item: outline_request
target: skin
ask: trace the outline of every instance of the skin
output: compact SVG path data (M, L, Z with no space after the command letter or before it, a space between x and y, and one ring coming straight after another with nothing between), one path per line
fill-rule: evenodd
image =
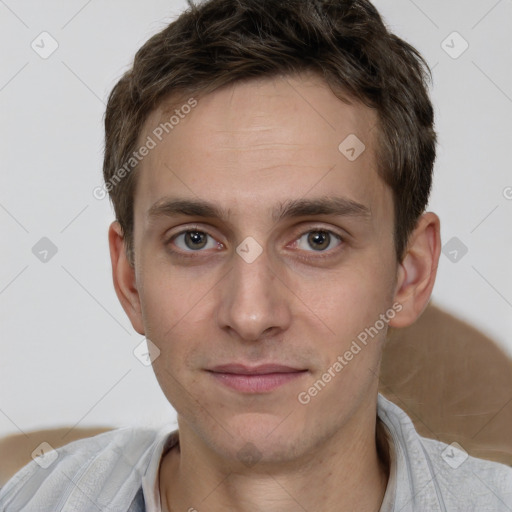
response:
M161 352L152 365L163 392L178 413L180 447L166 454L159 469L162 510L255 511L378 511L385 492L389 470L376 452L376 408L379 366L387 325L305 406L298 401L298 393L308 390L351 344L360 332L371 326L396 302L402 309L388 324L394 327L408 326L422 313L432 292L440 250L439 219L434 213L424 213L411 237L405 258L398 263L393 245L393 194L377 174L374 151L377 114L363 104L341 102L321 79L309 74L237 83L198 98L198 104L140 164L135 200L134 267L127 260L121 228L115 221L109 231L114 284L119 298L136 331L151 340ZM307 370L271 392L247 393L228 388L208 371L212 366L236 362L251 366L272 362ZM309 214L277 220L272 217L273 210L291 200L332 198L338 196L367 207L368 215ZM209 201L225 209L227 217L149 215L149 208L167 198ZM356 134L367 148L355 161L349 161L337 148L349 134ZM249 264L235 250L249 236L261 246L262 253ZM140 140L144 140L163 117L163 104L150 115ZM205 247L186 246L185 230L207 232L199 240ZM321 230L334 233L324 241L307 237ZM257 462L242 454L255 454Z

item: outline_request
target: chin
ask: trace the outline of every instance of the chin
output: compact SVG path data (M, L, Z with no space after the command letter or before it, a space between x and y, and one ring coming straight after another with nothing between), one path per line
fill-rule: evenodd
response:
M216 452L220 455L239 462L248 467L252 467L259 463L277 464L292 461L301 454L305 437L303 433L290 429L295 426L293 421L289 423L281 417L259 414L248 414L225 423L225 430L216 431L221 437L211 441Z

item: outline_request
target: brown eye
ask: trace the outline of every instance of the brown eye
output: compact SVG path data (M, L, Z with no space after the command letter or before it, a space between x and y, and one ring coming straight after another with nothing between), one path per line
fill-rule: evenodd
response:
M316 251L317 252L327 252L328 249L332 249L341 244L341 237L331 231L325 230L314 230L303 234L298 240L296 244L296 248L310 252Z
M200 249L206 246L207 242L207 234L199 231L187 231L184 235L184 241L186 245L189 249L195 250Z
M318 231L312 232L308 235L308 242L310 246L315 250L322 250L329 246L330 242L330 236L328 232L322 231Z
M205 232L197 230L186 230L174 236L170 241L183 252L197 252L203 250L203 249L222 248L222 244L218 242L211 236Z

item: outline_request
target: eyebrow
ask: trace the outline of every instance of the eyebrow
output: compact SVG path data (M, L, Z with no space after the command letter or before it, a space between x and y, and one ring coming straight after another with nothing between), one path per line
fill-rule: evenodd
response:
M308 216L330 215L356 217L368 220L371 216L371 211L367 206L347 198L335 196L312 199L301 199L289 200L283 203L279 203L273 210L272 219L276 222L289 218ZM218 219L226 221L230 213L222 207L210 202L198 199L170 198L165 198L158 201L151 206L147 214L150 219L164 216L173 217L182 215Z

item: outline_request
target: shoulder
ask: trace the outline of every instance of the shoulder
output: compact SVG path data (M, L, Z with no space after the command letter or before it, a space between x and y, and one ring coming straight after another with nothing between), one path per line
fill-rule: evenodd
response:
M474 511L512 511L512 468L506 465L470 456L463 448L455 442L449 445L443 442L423 437L417 433L411 420L405 412L393 403L379 395L378 408L378 415L388 430L393 452L393 457L396 462L396 500L409 504L410 510L449 510L469 512Z
M77 504L76 510L89 510L94 503L95 509L114 510L113 503L130 502L140 488L142 477L146 469L155 446L161 435L158 430L144 428L126 427L100 434L90 438L78 440L46 453L42 453L19 471L0 489L0 510L5 512L36 511L43 508L59 510L65 505L71 506ZM85 505L90 500L89 506Z
M436 484L443 494L457 497L460 503L465 503L469 506L479 505L481 510L512 510L512 467L496 462L470 456L459 444L455 442L449 445L443 442L418 436L420 440L426 456L430 462ZM485 508L492 504L494 508Z

